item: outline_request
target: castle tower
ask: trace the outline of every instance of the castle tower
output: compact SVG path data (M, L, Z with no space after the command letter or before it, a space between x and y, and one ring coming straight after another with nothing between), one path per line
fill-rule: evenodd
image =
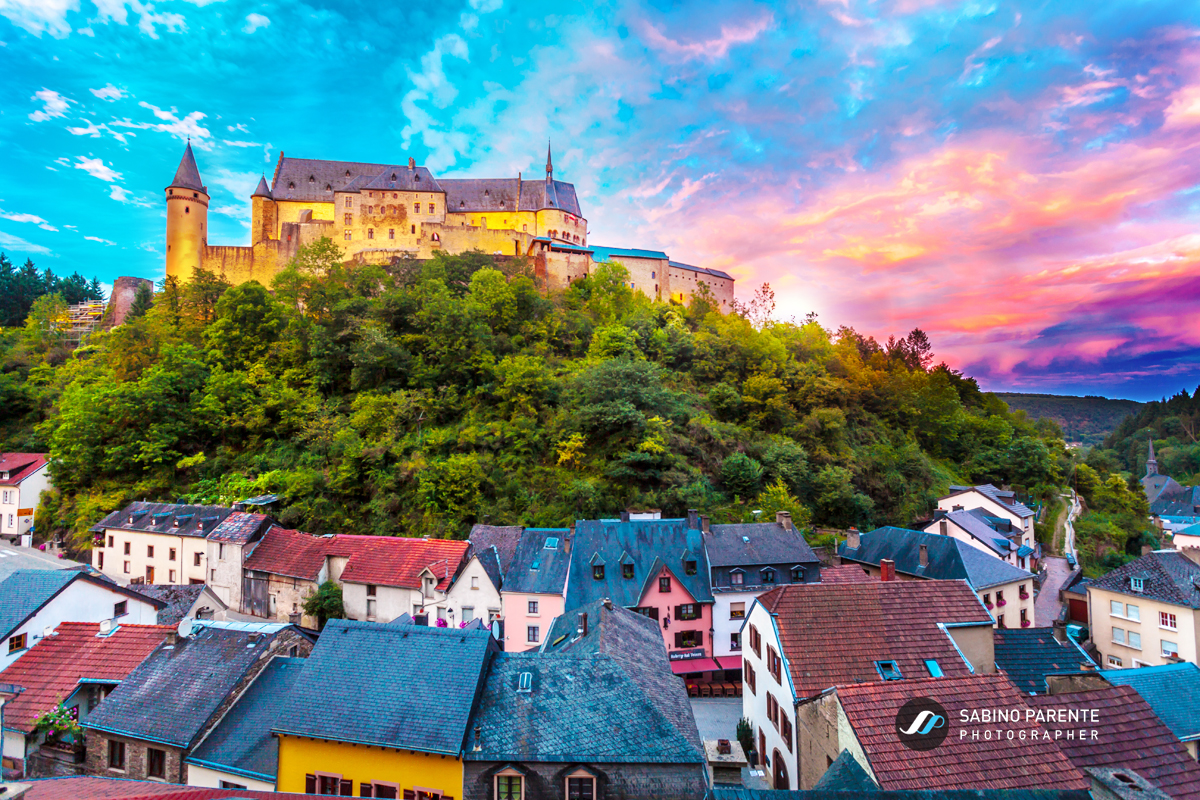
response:
M182 283L190 280L193 271L200 268L207 241L207 214L210 198L201 180L191 146L189 141L171 184L165 189L167 205L166 252L166 275L177 277Z
M1149 441L1149 452L1146 466L1147 470L1147 476L1160 474L1158 472L1158 467L1153 445L1152 434Z
M252 196L252 224L251 233L253 246L274 238L277 221L276 205L269 187L263 176Z

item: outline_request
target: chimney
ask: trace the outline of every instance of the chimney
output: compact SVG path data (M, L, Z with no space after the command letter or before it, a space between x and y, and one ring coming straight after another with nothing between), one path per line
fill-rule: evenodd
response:
M731 754L731 744L729 739L717 739L717 749L718 755L727 755Z
M857 549L860 545L860 539L859 532L856 527L851 527L847 533L846 545L848 549Z
M481 741L481 727L477 724L474 728L474 743L473 752L479 752L482 750Z
M891 581L895 580L895 562L891 559L883 559L880 564L881 570L881 581Z
M620 521L626 523L630 521L630 514L628 510L622 510L619 515Z
M565 537L563 541L563 550L565 555L570 555L571 549L572 539L570 535ZM571 532L573 535L573 528Z
M603 606L608 610L613 610L613 603L611 599L607 597L603 599Z
M787 511L777 511L776 516L776 523L782 526L786 530L793 530L791 514Z
M408 167L409 171L415 171L415 158L411 157L408 160Z
M586 636L588 632L588 616L586 612L583 612L578 615L578 634L581 636Z
M694 530L699 530L699 517L698 510L694 509L689 509L687 519L687 528Z
M711 533L710 524L710 519L709 515L701 515L700 519L701 523L701 529L703 533Z
M173 646L177 643L178 637L176 630L171 630L167 632L166 639L166 644L169 646Z
M920 544L919 549L919 560L920 566L925 567L929 566L928 544Z

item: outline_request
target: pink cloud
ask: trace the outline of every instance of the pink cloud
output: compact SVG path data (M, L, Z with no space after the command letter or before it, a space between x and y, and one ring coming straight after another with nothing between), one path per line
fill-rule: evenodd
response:
M690 42L683 42L668 37L659 28L647 21L642 21L640 25L642 39L651 48L657 50L673 60L686 61L697 59L712 61L725 57L734 45L746 44L753 41L771 26L773 18L769 13L740 25L722 25L720 29L721 33L719 37Z

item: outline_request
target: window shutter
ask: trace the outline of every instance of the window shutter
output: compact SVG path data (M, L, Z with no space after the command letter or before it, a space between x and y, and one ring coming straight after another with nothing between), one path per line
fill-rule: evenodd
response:
M372 784L364 782L360 784L360 797L366 797L368 798L373 796L373 791Z
M403 790L403 800L415 800L415 792L412 790Z
M683 619L683 606L678 604L675 608L675 619Z
M704 631L700 630L695 631L696 637L697 646L703 645L704 639L703 632Z
M316 776L313 774L307 774L305 777L305 794L316 794Z
M342 778L340 782L340 796L353 797L353 781L350 779L346 779Z

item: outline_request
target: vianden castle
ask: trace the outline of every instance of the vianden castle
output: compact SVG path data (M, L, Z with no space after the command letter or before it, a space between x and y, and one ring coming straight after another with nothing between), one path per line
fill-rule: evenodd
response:
M440 179L411 159L399 165L288 158L281 152L269 186L264 176L252 196L251 246L209 245L207 221L209 198L189 142L172 182L167 188L166 273L186 281L197 267L213 272L236 284L253 279L265 284L295 256L299 247L327 237L342 247L346 260L385 264L401 258L428 259L437 251L454 254L475 250L506 256L527 257L548 288L561 288L591 272L598 264L617 260L629 271L631 287L653 298L684 303L705 284L722 310L728 309L734 298L734 279L725 272L674 262L661 251L594 246L587 242L587 225L573 184L555 180L549 148L544 181L521 178Z

